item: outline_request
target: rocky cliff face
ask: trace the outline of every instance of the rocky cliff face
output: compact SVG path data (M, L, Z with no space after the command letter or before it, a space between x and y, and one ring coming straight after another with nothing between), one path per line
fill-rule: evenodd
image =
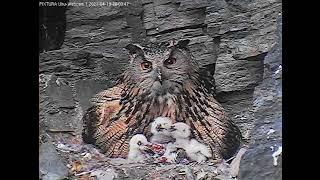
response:
M276 44L267 55L264 60L264 74L262 83L257 86L254 91L253 105L254 117L255 121L253 130L251 134L252 141L251 142L248 150L244 155L241 161L240 172L240 179L282 179L282 162L281 158L282 148L282 20L280 16L278 20L277 38L277 42Z
M92 95L103 89L113 86L117 77L122 71L128 59L127 54L123 47L131 42L156 41L165 41L173 38L178 39L187 38L191 40L190 47L193 54L201 65L207 67L208 71L213 72L217 87L217 99L225 108L230 117L238 124L246 140L260 138L260 127L269 128L264 126L267 120L271 124L278 124L273 129L280 133L281 123L281 107L281 100L272 110L266 109L270 98L282 90L273 86L266 85L280 83L281 79L271 79L267 74L273 68L267 66L278 60L272 55L265 56L275 51L277 42L280 42L277 33L277 19L281 13L281 0L246 0L242 1L224 0L158 0L136 0L130 2L128 6L99 6L95 7L69 6L65 11L65 19L66 23L62 46L60 41L46 40L43 47L46 51L39 53L40 65L39 73L40 89L40 143L67 137L79 137L81 130L81 118L83 113L89 105L88 100ZM248 168L252 157L260 154L253 149L262 147L253 145L244 156L243 166ZM51 21L50 30L46 31L48 37L55 37L53 28L61 27L61 19ZM253 177L243 168L241 177ZM261 141L265 146L265 153L269 153L269 143ZM271 112L276 111L276 115L265 114L265 111ZM56 133L60 130L68 130L67 133ZM281 141L281 133L276 139ZM272 96L268 93L273 87ZM76 1L81 3L87 1Z

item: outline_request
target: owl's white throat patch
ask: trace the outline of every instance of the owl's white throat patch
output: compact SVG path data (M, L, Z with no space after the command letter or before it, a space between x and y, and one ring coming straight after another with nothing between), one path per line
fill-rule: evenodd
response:
M164 82L163 80L161 84L159 81L154 81L150 89L153 96L163 96L167 94L167 93L176 94L176 95L180 93L180 89L182 88L168 80L165 80Z

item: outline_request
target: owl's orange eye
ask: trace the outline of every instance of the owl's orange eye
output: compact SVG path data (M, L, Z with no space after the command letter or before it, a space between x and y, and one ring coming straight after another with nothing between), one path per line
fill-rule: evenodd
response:
M147 61L142 63L141 64L141 68L144 70L150 69L152 65L151 62Z
M167 65L171 65L175 63L176 61L176 59L172 57L164 61L164 64Z

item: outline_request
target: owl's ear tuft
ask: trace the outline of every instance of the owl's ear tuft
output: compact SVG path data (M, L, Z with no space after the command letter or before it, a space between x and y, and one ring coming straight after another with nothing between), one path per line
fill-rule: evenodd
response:
M188 44L189 44L190 40L188 39L184 39L186 40L182 40L178 41L176 46L181 49L186 49Z
M129 43L126 47L125 45L125 49L129 51L130 54L136 54L140 51L143 50L143 47L139 46L141 45L135 44L130 43L130 45Z

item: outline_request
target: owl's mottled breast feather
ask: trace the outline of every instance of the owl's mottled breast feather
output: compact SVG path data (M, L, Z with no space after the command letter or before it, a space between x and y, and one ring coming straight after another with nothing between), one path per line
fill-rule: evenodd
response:
M109 134L113 134L113 131L117 131L119 127L112 129L108 128L109 124L109 120L116 116L121 108L120 102L121 94L123 87L121 84L112 88L103 91L97 94L90 99L91 106L86 112L83 117L83 122L84 126L82 135L85 142L95 144L97 143L99 139L105 138L107 137L103 137L106 131L111 133Z

